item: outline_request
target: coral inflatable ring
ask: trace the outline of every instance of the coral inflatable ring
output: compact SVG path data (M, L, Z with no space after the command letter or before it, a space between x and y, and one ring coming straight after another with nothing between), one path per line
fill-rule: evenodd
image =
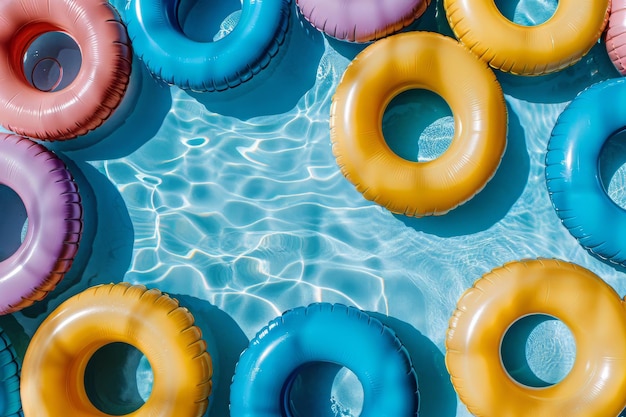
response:
M119 283L92 287L64 302L47 317L35 333L27 349L22 370L21 398L25 415L44 417L70 416L95 417L109 416L90 402L85 386L85 371L91 357L103 346L120 342L133 346L143 353L150 363L154 378L151 394L144 404L130 415L137 417L159 416L200 417L206 412L211 386L212 366L200 329L194 325L193 315L174 299L155 289L148 290L144 286Z
M0 122L6 128L21 135L42 140L64 140L85 134L101 125L119 104L126 90L129 80L132 53L126 31L117 14L107 1L100 0L92 1L58 0L52 8L47 1L13 0L0 2L0 55L4 58L0 66L0 109ZM38 37L51 32L61 32L70 36L80 48L82 63L74 80L66 87L57 91L42 91L30 83L24 71L24 58L29 47Z
M626 75L626 0L612 0L605 40L605 45L610 58L615 67L622 75Z

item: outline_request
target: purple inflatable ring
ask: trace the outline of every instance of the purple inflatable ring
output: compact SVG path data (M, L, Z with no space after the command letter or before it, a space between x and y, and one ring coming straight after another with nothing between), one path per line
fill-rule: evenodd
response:
M430 3L430 0L349 0L345 1L333 0L296 0L300 12L314 27L330 36L340 40L363 43L380 39L399 31L409 25L416 19L422 15Z
M0 262L0 315L6 314L20 310L44 298L59 283L71 266L77 251L82 229L82 206L77 186L62 160L43 146L31 140L16 135L0 134L0 184L8 187L20 197L24 206L28 220L28 227L23 240L18 249ZM4 212L9 210L5 207Z

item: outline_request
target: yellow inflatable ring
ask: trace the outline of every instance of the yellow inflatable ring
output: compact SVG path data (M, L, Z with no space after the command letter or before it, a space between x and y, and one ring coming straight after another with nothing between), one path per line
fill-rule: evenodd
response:
M96 417L108 416L90 402L84 385L85 371L90 358L103 346L117 342L123 342L135 347L145 355L151 365L154 378L151 395L139 409L126 415L130 417L187 416L199 417L206 411L211 387L212 366L200 329L195 326L193 316L175 300L155 289L148 290L144 286L119 283L93 287L67 300L46 318L34 335L25 354L22 371L21 394L24 414L28 416L47 417L69 416Z
M497 69L519 75L540 75L558 71L579 61L599 39L608 21L610 0L560 0L554 14L547 21L535 26L525 26L514 23L503 16L493 0L444 0L444 7L448 21L456 37L482 59Z
M614 290L595 274L577 265L552 259L536 259L508 263L484 275L460 299L449 324L446 341L446 363L454 386L460 398L472 414L478 417L495 416L520 417L524 416L545 417L563 416L576 417L617 416L626 405L626 371L626 313L623 302ZM520 318L537 314L550 315L562 321L570 330L576 343L576 357L570 372L559 383L543 388L530 387L519 383L509 376L502 363L500 350L503 337L510 326Z
M330 117L332 148L338 165L344 175L367 199L372 200L393 212L412 216L441 215L470 199L485 186L498 167L506 147L507 112L502 90L492 70L454 39L430 32L409 32L382 39L364 49L346 69L333 97ZM454 116L454 137L447 150L436 159L425 162L409 161L395 154L386 143L382 131L382 118L388 104L396 95L411 89L426 89L438 94L447 102Z

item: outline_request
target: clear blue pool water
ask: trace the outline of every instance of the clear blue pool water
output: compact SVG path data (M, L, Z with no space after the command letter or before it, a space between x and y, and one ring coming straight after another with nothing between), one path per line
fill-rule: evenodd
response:
M60 302L94 284L122 281L144 284L172 294L191 310L206 337L215 366L214 391L207 417L227 417L229 385L239 353L266 323L287 309L320 301L354 305L375 315L395 330L406 345L416 366L422 396L421 417L466 417L470 415L453 390L444 362L444 342L448 321L460 296L483 274L503 263L524 258L553 257L577 263L597 273L620 294L626 294L625 272L588 254L560 223L550 203L544 179L544 157L551 130L560 112L581 90L598 81L617 76L600 42L577 65L555 74L530 78L498 73L509 111L508 146L499 170L485 189L469 202L442 217L417 219L393 214L363 198L341 174L330 149L329 117L332 95L348 63L364 46L346 44L321 35L293 12L289 38L280 55L261 75L234 91L204 95L157 84L136 61L130 90L119 112L99 130L69 143L48 144L67 161L79 184L85 205L85 233L76 263L57 290L42 303L0 320L22 355L37 326ZM446 147L453 130L450 112L440 98L421 95L422 102L409 95L395 102L385 117L385 129L408 158L432 159ZM300 416L358 416L362 394L353 376L345 369L322 367L316 372L301 375L302 390L292 394ZM536 377L554 383L565 375L575 355L575 343L560 321L546 321L534 327L527 337L525 355ZM603 177L614 200L623 205L626 151L617 139L602 160ZM531 24L550 15L557 2L521 1L505 12L517 22ZM429 30L451 35L439 0L408 30ZM148 396L151 375L144 362L137 370L139 393ZM220 37L236 22L236 8L223 7ZM111 2L124 14L125 0L116 0ZM133 368L137 368L135 355L129 355Z

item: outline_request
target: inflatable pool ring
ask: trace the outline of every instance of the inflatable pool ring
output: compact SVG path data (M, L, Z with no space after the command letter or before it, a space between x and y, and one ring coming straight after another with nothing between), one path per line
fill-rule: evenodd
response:
M478 417L506 416L513 417L533 416L540 417L566 416L581 417L618 415L626 405L623 393L626 388L626 343L624 303L613 289L594 273L577 265L553 259L534 259L508 263L486 274L463 294L450 321L446 341L446 363L454 386L460 398L472 414ZM503 366L501 355L502 340L509 327L524 316L539 314L548 315L560 320L569 328L576 342L576 358L570 372L559 383L543 388L530 387L514 380Z
M21 416L20 412L21 408L20 395L19 368L20 368L15 351L9 339L4 331L0 328L0 417L17 417Z
M626 75L626 0L612 0L608 23L605 38L605 45L610 58L615 67L622 75Z
M118 283L92 287L64 302L43 321L30 342L23 361L21 396L25 416L52 417L66 415L89 417L109 416L95 407L89 399L85 386L85 371L90 358L103 346L119 342L133 346L143 353L150 363L154 378L151 394L144 404L130 415L137 417L157 416L200 417L206 412L211 386L212 366L200 329L194 325L194 317L174 299L156 289L147 289L143 286Z
M444 7L448 21L456 37L476 54L494 68L519 75L539 75L553 73L576 63L596 44L603 32L607 22L610 5L610 0L591 0L582 2L575 0L561 0L551 18L541 24L533 26L525 26L517 24L504 17L493 0L444 0Z
M582 246L597 256L610 262L626 266L626 244L622 238L626 232L626 210L617 205L607 193L600 178L598 161L605 142L615 133L626 128L626 113L621 106L615 106L622 100L626 100L626 80L620 78L600 82L579 93L560 115L550 137L546 159L546 181L552 203L563 224Z
M18 249L6 259L0 261L0 314L7 314L22 309L44 298L62 279L71 266L77 252L82 230L82 206L76 183L62 160L42 146L29 139L13 135L0 134L0 184L7 186L19 196L25 208L28 219L28 227L24 238Z
M368 42L383 38L399 31L409 25L424 13L431 0L350 0L346 1L324 0L295 0L302 15L317 29L336 39L354 42Z
M12 0L0 2L0 55L4 57L0 66L0 109L0 122L6 128L21 135L44 140L64 140L85 134L101 125L119 104L125 92L130 74L132 53L126 31L116 12L106 0L87 1L71 0L56 1L55 7L49 7L48 1ZM62 32L67 34L78 44L82 57L81 66L75 79L67 86L57 91L41 91L30 84L24 71L23 61L28 48L35 39L49 32ZM42 62L50 59L43 57Z
M181 29L177 19L176 0L132 0L126 13L127 27L136 53L156 78L180 88L203 92L223 91L242 84L267 67L284 42L290 16L291 0L243 0L241 14L238 22L232 31L224 37L214 42L200 42L189 38Z
M334 94L330 118L332 149L342 173L367 199L372 200L393 212L413 216L441 215L469 200L482 189L495 173L506 147L507 113L502 90L492 70L455 40L436 33L414 32L394 35L368 46L348 66ZM409 89L426 89L435 92L447 102L454 116L454 137L447 150L436 159L426 162L415 162L404 159L393 152L386 143L382 133L382 118L388 104L397 95Z
M419 399L416 375L408 353L393 331L378 320L356 308L338 304L318 303L288 311L272 321L256 335L242 355L236 367L231 388L230 416L235 417L249 417L262 415L268 417L293 417L288 400L292 383L303 366L318 362L334 363L346 367L354 373L363 387L363 404L360 417L417 417Z

